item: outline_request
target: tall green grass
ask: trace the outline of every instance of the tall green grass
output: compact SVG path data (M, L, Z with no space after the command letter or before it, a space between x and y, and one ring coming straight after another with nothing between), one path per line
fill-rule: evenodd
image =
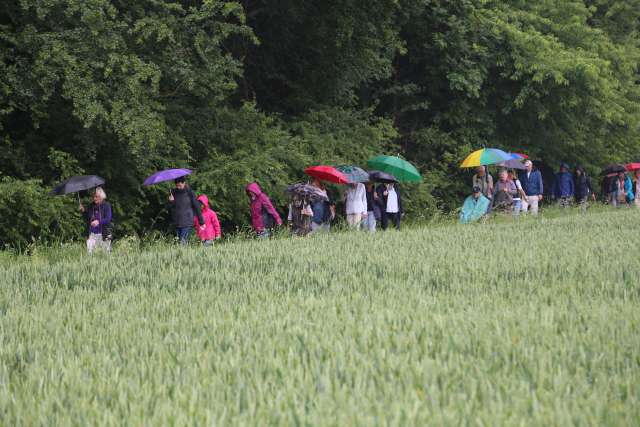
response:
M640 265L635 237L640 235L638 213L631 210L460 226L450 225L376 234L346 233L268 241L240 241L211 248L182 248L160 245L142 250L123 243L111 256L87 257L79 246L25 257L3 257L0 291L0 425L446 425L635 425L640 418Z

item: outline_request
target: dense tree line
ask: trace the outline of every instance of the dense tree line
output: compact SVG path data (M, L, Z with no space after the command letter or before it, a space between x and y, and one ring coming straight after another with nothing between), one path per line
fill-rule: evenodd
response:
M456 206L467 187L468 176L456 166L468 151L485 145L523 151L550 164L565 158L594 172L606 162L638 159L640 128L640 0L531 1L451 0L243 0L239 1L5 0L0 5L0 244L23 242L34 236L67 238L79 231L72 198L50 198L46 192L54 182L77 173L96 173L106 178L121 233L142 232L161 227L167 221L162 188L141 188L143 177L160 168L188 166L198 170L192 181L199 191L208 192L226 227L243 226L249 220L243 186L255 179L280 203L285 204L284 185L302 179L302 167L314 163L363 163L374 153L400 153L424 171L425 182L406 190L408 210L412 216L426 216Z

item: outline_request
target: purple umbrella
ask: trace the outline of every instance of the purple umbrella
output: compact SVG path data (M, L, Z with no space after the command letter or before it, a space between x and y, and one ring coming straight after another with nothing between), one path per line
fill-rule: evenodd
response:
M167 181L175 180L177 178L183 177L188 175L192 173L192 171L188 169L168 169L161 171L157 172L150 176L144 181L144 185L148 186L151 185Z
M513 159L498 163L497 162L496 166L503 167L509 169L525 170L527 168L526 167L522 161L518 159Z

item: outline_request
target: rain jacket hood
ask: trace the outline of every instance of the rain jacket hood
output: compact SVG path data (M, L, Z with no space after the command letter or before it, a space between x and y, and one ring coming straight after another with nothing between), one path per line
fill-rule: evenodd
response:
M197 200L203 204L204 205L204 209L205 211L209 209L210 209L208 197L205 195L201 195L197 197Z
M259 184L254 182L247 185L246 189L247 193L251 193L255 195L256 197L261 195L263 194Z

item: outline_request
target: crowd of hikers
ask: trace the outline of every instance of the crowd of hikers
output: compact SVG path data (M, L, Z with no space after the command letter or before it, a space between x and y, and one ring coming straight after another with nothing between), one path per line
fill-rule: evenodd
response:
M396 183L373 184L351 183L347 185L344 197L347 223L350 228L375 232L379 223L384 231L392 224L399 231L403 213L401 193ZM217 214L211 207L208 197L203 194L197 196L187 183L185 176L174 179L175 187L171 189L168 200L177 241L183 245L187 244L194 230L203 246L210 246L222 236L220 223ZM308 185L314 189L317 197L302 197L293 193L289 206L287 218L290 230L296 235L302 236L329 231L332 223L336 217L336 203L332 201L322 181L314 178ZM89 206L79 205L88 229L87 249L92 254L97 248L107 252L111 251L112 231L112 207L106 200L106 193L102 187L98 187L93 191L92 200ZM248 197L252 229L258 239L269 238L274 227L283 225L283 220L270 199L262 190L257 182L253 182L246 186L246 193Z
M495 182L485 165L477 167L472 179L472 194L465 199L460 215L460 222L467 223L486 218L493 212L506 213L516 215L530 213L534 215L538 213L540 203L543 199L544 189L542 173L534 168L533 161L527 160L523 162L524 169L516 171L503 168L498 171L498 178ZM591 179L582 167L577 166L572 173L568 164L563 161L553 179L553 184L550 194L552 200L558 207L567 208L575 205L586 211L590 201L596 201L596 196ZM627 174L626 170L621 169L605 176L603 189L604 195L603 200L615 207L632 206L640 208L640 193L638 186L640 182L640 169L633 171L633 181Z
M521 170L500 169L495 181L485 166L477 167L471 181L472 193L465 200L460 213L460 222L468 223L485 218L494 213L518 215L529 213L536 216L544 194L543 177L530 160L525 160ZM379 224L384 231L392 226L399 231L403 214L402 195L397 183L367 183L348 183L343 198L348 228L375 232ZM177 240L182 246L187 244L194 229L203 246L209 246L222 236L220 223L205 194L196 195L188 185L184 176L175 179L175 187L171 189L168 199ZM308 184L297 184L305 187L305 192L292 192L288 209L287 222L292 233L299 236L328 232L336 216L336 204L330 197L322 181L316 178ZM567 163L562 163L554 176L551 197L558 206L565 208L576 205L585 210L590 200L595 200L596 196L591 180L582 167L576 167L572 173ZM87 249L90 254L98 248L110 251L113 231L111 206L106 200L106 192L98 186L93 193L93 202L87 207L79 205L88 229ZM274 227L283 225L283 220L270 199L254 181L246 187L250 211L252 229L258 239L269 238ZM635 205L640 208L640 170L634 171L634 181L622 170L609 175L606 186L607 202L616 207Z

